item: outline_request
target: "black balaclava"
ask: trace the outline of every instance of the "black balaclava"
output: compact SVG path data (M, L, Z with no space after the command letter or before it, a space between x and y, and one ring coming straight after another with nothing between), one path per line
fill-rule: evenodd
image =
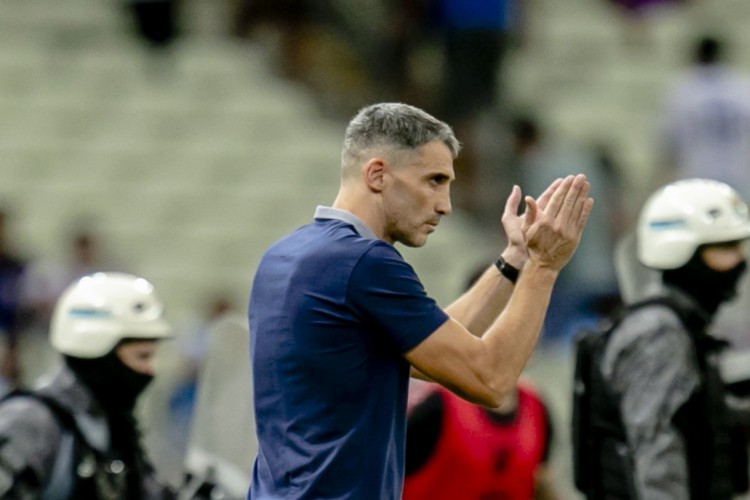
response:
M699 247L688 262L680 268L663 271L663 283L676 287L693 297L705 312L712 316L717 312L721 304L732 299L737 293L737 285L747 266L747 262L743 261L733 268L726 271L717 271L708 267L701 256L701 250L705 247Z
M116 348L104 356L97 358L79 358L65 355L65 361L83 383L90 389L101 406L107 413L116 412L131 412L135 405L137 398L140 394L152 380L153 376L137 372L125 365L116 353Z
M87 359L65 356L65 361L78 377L91 391L106 415L109 423L112 450L114 454L132 466L137 462L140 453L139 433L133 412L138 397L148 384L153 380L153 376L137 372L125 365L117 355L116 348L103 357ZM137 491L139 479L137 474L129 474L130 491Z

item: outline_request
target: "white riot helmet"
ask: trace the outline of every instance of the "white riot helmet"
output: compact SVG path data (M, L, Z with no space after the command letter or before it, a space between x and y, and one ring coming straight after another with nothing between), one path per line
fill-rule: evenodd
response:
M97 273L82 278L67 288L57 303L52 320L50 339L52 346L61 353L78 358L97 358L107 354L123 339L160 339L170 337L171 328L164 318L164 306L155 293L153 285L144 278L122 273Z
M750 222L747 205L733 188L721 182L705 179L687 179L674 182L663 187L650 196L642 208L639 219L637 232L638 242L638 257L642 264L648 267L661 270L676 269L687 263L700 245L744 240L750 237Z

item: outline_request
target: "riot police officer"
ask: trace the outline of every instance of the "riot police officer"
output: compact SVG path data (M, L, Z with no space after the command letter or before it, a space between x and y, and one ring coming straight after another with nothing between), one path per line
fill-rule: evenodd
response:
M69 286L58 301L53 315L50 336L51 345L62 355L63 362L56 374L30 391L11 394L0 405L0 497L18 499L175 499L171 489L160 483L140 444L140 438L133 412L137 398L153 377L153 360L158 341L170 336L171 329L164 317L164 308L151 283L140 277L118 273L98 273L85 277Z
M738 421L727 403L726 386L719 373L718 358L726 343L710 333L711 323L721 305L733 298L746 266L744 243L750 236L750 219L747 205L729 185L708 179L688 179L671 183L652 194L641 210L637 231L637 260L661 277L638 303L632 304L599 338L592 335L578 341L574 435L577 486L591 499L729 499L747 487L747 444L742 438ZM586 344L592 352L583 356Z

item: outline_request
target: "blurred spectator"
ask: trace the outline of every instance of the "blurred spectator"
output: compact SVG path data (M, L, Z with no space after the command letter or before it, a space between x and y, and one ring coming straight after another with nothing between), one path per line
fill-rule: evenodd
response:
M510 44L519 29L521 14L522 0L433 0L435 4L437 24L442 28L444 35L443 47L445 60L443 75L442 109L448 119L453 121L480 113L484 110L496 108L502 101L502 64Z
M723 40L710 36L704 36L697 40L693 49L693 64L669 89L666 99L666 108L663 120L663 145L669 172L664 180L699 177L716 179L732 186L746 198L750 197L750 80L725 64Z
M566 268L562 270L558 282L553 291L552 299L545 324L545 339L565 339L586 324L598 322L602 312L619 303L619 294L614 267L614 246L626 224L621 197L622 181L610 154L604 149L593 151L547 137L535 119L530 117L519 117L512 122L513 145L516 167L520 173L522 192L537 197L554 179L578 172L584 173L591 184L591 195L598 203L589 218L590 229L584 235L576 252Z
M452 119L491 108L498 102L501 95L502 79L501 75L503 58L512 41L516 40L520 31L523 0L392 0L386 3L387 31L384 36L386 50L382 57L386 70L378 73L387 80L378 83L392 91L386 95L397 100L422 102L426 107L439 107L437 111ZM413 54L426 39L434 40L442 53L442 72L436 85L434 80L429 81L436 91L434 103L425 102L425 95L433 95L433 89L416 87L415 75L418 71L411 67Z
M24 259L16 252L9 233L10 214L7 210L0 208L0 335L2 335L2 357L0 361L0 376L11 385L15 385L17 376L16 343L20 320L19 306L22 275L26 265Z
M403 500L477 499L496 498L511 500L556 498L547 465L553 434L552 422L544 402L530 383L519 381L516 392L506 398L498 409L488 409L468 402L434 383L410 379L407 413L406 473ZM470 275L464 289L472 288L487 268L483 262Z
M509 397L497 409L489 409L469 403L436 384L413 380L410 386L406 454L406 476L403 495L403 500L452 500L458 498L470 500L492 499L521 500L557 498L546 464L548 460L552 438L551 422L545 405L536 392L528 383L519 382L517 391Z
M158 49L167 47L177 36L178 0L126 0L126 5L132 15L138 34L150 47Z
M646 48L652 46L652 33L649 27L649 18L656 13L688 2L688 0L605 0L616 8L622 16L624 23L625 44L634 48Z
M386 29L382 36L382 46L379 60L383 62L380 70L371 74L384 99L409 103L416 106L428 108L434 105L428 91L417 87L411 63L413 52L426 38L432 27L431 0L389 0L385 2Z
M303 84L314 93L315 103L323 114L337 117L348 116L374 97L371 71L385 71L380 67L386 64L374 55L378 44L373 41L381 30L372 28L376 23L360 12L360 5L312 0L232 0L233 7L231 32L234 36L251 38L257 42L266 42L271 51L269 59L275 71L283 77ZM375 14L382 12L382 6L364 5L362 10Z
M26 314L31 316L31 322L41 324L42 329L46 331L53 307L63 290L71 283L86 275L97 271L112 270L109 265L100 254L100 244L95 234L87 229L80 229L72 232L69 237L69 255L62 263L46 259L40 259L31 263L23 281L23 304Z
M408 0L389 2L387 30L384 40L385 52L382 58L385 70L379 73L384 80L378 82L388 98L424 107L449 122L462 143L462 152L455 162L456 175L461 181L454 186L453 204L479 216L482 208L479 189L482 181L480 172L481 150L479 131L484 115L503 112L503 64L509 49L520 37L523 0ZM440 69L436 71L434 67L414 67L413 55L426 40L433 42L438 49ZM431 78L420 77L424 82L418 82L416 76L429 72Z
M520 28L522 0L434 0L437 11L436 15L443 34L443 56L442 88L439 107L443 118L453 125L454 131L463 143L462 155L455 162L456 175L461 179L455 198L456 204L472 212L479 210L480 154L477 138L481 118L485 113L502 111L503 101L503 63L512 40Z
M281 73L284 77L296 80L303 79L308 70L306 61L308 57L310 38L309 27L322 24L328 13L324 3L311 0L236 0L234 4L233 23L231 31L235 36L246 37L253 33L260 25L273 26L278 32L280 37L278 62Z
M614 4L619 8L632 15L638 16L645 15L648 11L660 6L664 5L680 3L684 3L685 0L607 0Z
M48 333L53 307L65 288L82 277L98 271L113 271L122 270L120 266L115 264L103 256L97 236L90 228L79 228L69 233L69 253L62 262L44 258L32 261L27 267L22 280L21 288L22 331L18 339L20 379L22 383L30 383L55 363L56 355L49 347L46 337Z

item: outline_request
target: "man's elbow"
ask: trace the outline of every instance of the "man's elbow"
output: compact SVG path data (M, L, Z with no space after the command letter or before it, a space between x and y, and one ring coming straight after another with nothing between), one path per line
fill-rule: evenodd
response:
M489 408L496 408L502 405L506 398L510 396L515 388L516 384L516 380L506 377L499 377L495 376L485 380L481 383L481 389L475 393L474 403Z
M490 409L494 409L499 407L503 399L500 395L494 394L490 394L492 395L487 395L472 401L473 403L484 407Z
M505 400L510 394L510 392L496 393L498 392L488 392L488 393L476 396L477 397L467 398L472 403L485 407L489 409L495 409L501 406Z

